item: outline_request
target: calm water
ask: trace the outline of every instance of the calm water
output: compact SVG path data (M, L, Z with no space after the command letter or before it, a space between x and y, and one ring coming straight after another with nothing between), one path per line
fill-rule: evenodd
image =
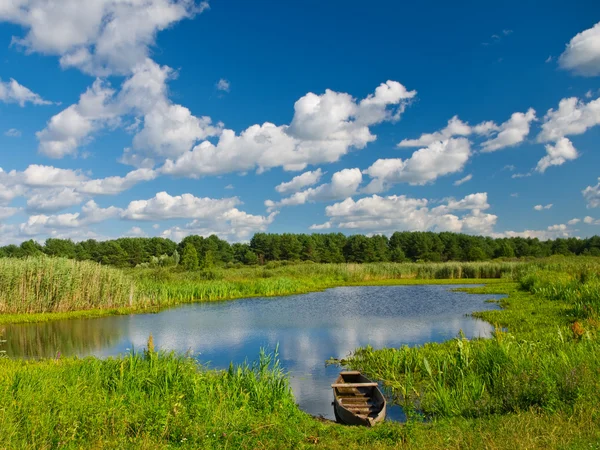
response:
M144 347L151 332L157 348L192 353L201 362L213 368L228 368L230 361L237 363L257 358L261 346L272 351L278 343L282 366L289 372L291 384L296 399L302 409L312 414L333 418L331 385L339 371L339 367L325 367L325 360L331 357L342 358L358 347L369 345L377 348L438 342L453 338L462 329L467 337L487 337L493 329L489 324L465 315L475 311L499 308L496 304L484 300L501 298L494 295L475 295L450 291L454 286L364 286L335 288L322 292L288 297L260 298L217 303L184 305L155 314L120 316L95 319L68 320L37 324L4 325L5 350L10 357L55 357L58 351L62 356L79 355L109 356ZM403 419L398 408L389 412L393 419Z

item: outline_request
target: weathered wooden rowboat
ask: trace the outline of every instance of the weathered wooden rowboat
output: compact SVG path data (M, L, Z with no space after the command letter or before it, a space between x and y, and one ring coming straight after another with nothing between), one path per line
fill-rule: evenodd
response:
M372 426L384 420L386 415L386 400L379 388L377 383L373 382L357 371L347 371L341 372L335 383L330 386L333 388L334 400L334 411L337 422L352 425Z

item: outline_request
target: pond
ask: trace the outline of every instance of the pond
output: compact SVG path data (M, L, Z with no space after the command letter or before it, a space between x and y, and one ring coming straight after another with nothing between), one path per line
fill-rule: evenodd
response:
M144 348L149 335L153 335L156 348L191 353L202 363L217 369L227 368L230 362L238 363L257 358L261 346L271 352L278 344L281 363L290 376L290 383L299 406L308 413L333 418L331 385L339 371L339 367L324 365L330 357L343 358L358 347L370 345L375 348L394 347L444 341L456 337L461 329L468 338L489 336L494 328L484 321L467 316L471 312L498 308L498 304L485 301L500 299L499 295L477 295L451 291L458 286L428 285L424 286L376 286L342 287L309 294L284 297L257 298L225 302L188 304L156 313L88 319L75 319L32 324L4 325L3 332L7 356L24 358L91 355L106 357ZM392 408L389 415L392 420L403 420L400 408Z

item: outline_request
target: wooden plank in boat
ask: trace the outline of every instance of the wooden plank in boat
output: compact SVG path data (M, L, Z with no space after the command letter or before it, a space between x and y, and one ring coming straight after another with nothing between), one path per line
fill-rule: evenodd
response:
M370 387L377 387L379 383L372 382L368 382L370 383L335 383L330 386L333 388L351 388Z

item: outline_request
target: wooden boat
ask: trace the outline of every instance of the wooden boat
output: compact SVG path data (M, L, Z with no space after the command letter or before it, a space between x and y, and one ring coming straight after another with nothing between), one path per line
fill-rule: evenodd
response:
M343 423L349 425L355 425L372 426L384 420L386 415L386 400L379 388L377 383L373 382L357 371L346 371L341 372L335 383L330 386L333 388L334 400L333 404L336 419L338 423Z

